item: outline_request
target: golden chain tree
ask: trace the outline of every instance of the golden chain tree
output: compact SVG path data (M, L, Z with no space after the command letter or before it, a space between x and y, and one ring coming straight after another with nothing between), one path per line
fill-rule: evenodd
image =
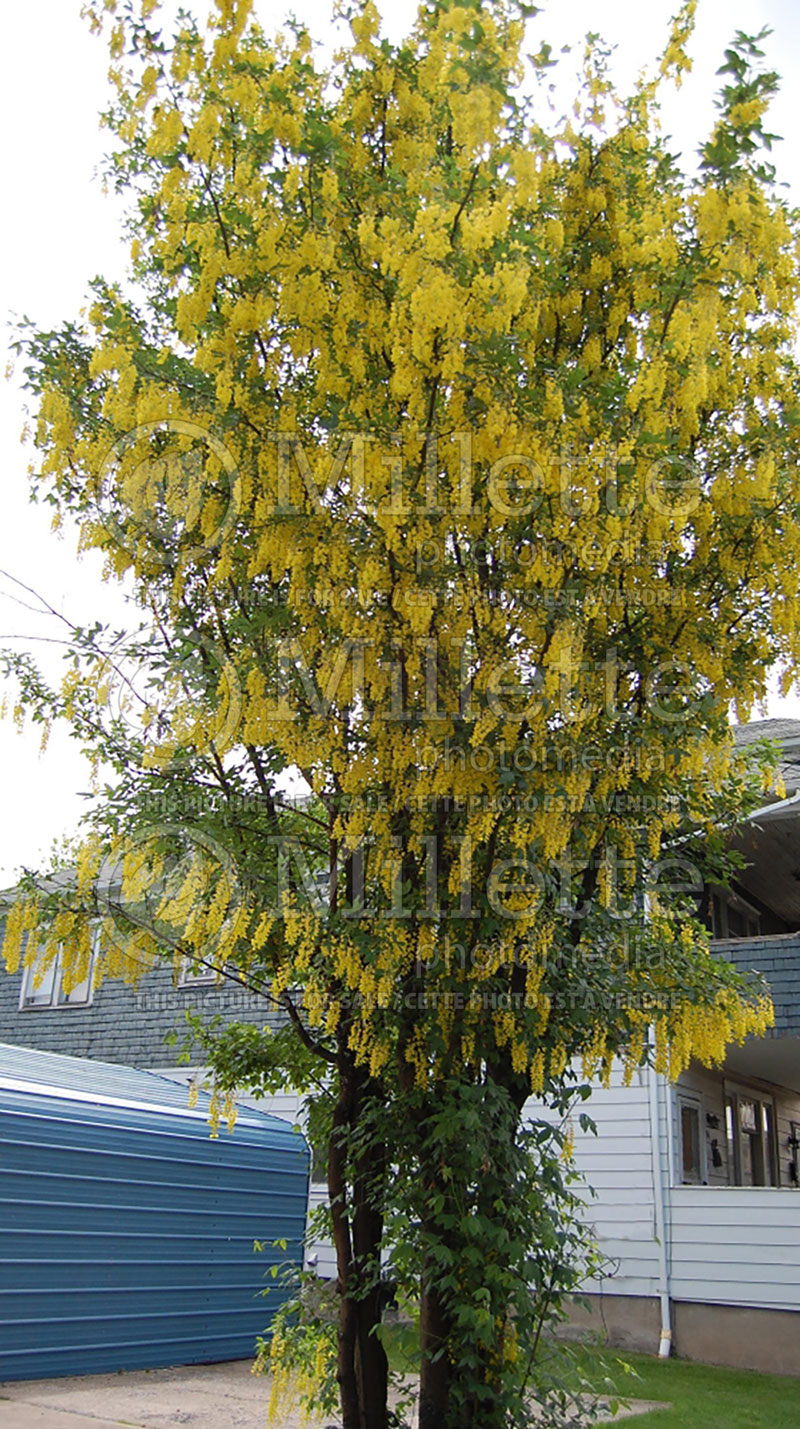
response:
M48 690L25 659L11 660L35 718L67 717L99 768L111 766L71 880L29 880L6 919L8 966L62 954L67 981L86 972L92 924L102 920L98 973L136 978L164 952L216 967L282 1005L288 1019L281 1033L222 1041L219 1079L278 1067L305 1085L317 1063L330 1085L329 1177L341 1292L336 1369L345 1429L388 1424L377 1267L400 1146L418 1174L409 1197L421 1260L421 1428L524 1423L528 1247L495 1235L527 1173L513 1156L522 1106L531 1092L559 1101L577 1057L587 1078L621 1055L630 1069L651 1055L670 1074L767 1025L771 1009L711 957L685 893L687 873L725 866L721 833L747 801L750 775L734 752L727 717L764 697L770 667L792 668L800 647L796 365L797 230L764 157L763 116L776 81L743 35L727 52L719 118L693 177L682 174L657 130L659 88L685 71L694 3L676 17L657 77L619 98L591 45L572 117L544 128L528 79L550 65L548 46L526 62L528 8L512 0L447 0L422 7L406 42L382 40L373 0L347 11L351 39L325 68L301 26L269 39L244 0L219 0L207 34L187 19L169 44L156 28L151 0L89 4L91 23L110 27L113 84L111 178L130 199L132 293L98 281L81 323L19 337L39 403L34 484L134 586L142 624L126 642L101 626L73 632L73 663L60 691ZM302 775L310 798L296 807L282 792L287 770ZM479 1268L466 1269L472 1224L483 1227Z

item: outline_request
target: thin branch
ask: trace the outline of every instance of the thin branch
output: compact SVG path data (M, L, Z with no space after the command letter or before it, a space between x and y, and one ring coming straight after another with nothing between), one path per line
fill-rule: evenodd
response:
M469 185L454 218L450 233L450 240L451 246L454 244L458 229L459 222L474 191L479 170L480 164L478 163L473 168Z

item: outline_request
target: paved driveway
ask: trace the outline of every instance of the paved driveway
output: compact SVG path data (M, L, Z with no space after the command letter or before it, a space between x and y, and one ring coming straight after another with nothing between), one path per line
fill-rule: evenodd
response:
M180 1425L190 1429L265 1429L270 1387L268 1379L252 1374L249 1360L230 1363L150 1370L38 1381L21 1381L0 1383L0 1429L121 1429L179 1429ZM281 1429L295 1429L297 1421L291 1418Z

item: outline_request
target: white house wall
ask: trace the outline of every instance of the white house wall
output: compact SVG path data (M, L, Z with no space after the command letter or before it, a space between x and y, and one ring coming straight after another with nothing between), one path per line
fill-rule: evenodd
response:
M800 1193L791 1189L730 1187L720 1188L677 1186L671 1191L671 1296L675 1300L768 1309L798 1310L800 1302Z
M800 1122L800 1095L762 1083L774 1095L781 1183L779 1187L729 1187L722 1074L694 1066L675 1090L662 1076L657 1078L659 1153L657 1161L665 1197L665 1241L671 1300L776 1310L800 1310L800 1190L789 1182L787 1142L793 1121ZM647 1078L644 1072L626 1089L617 1070L609 1089L597 1087L584 1107L597 1123L598 1137L576 1133L576 1161L581 1172L599 1194L587 1203L587 1214L594 1225L602 1252L618 1262L618 1273L585 1288L608 1295L656 1295L658 1290L658 1245L655 1234L654 1177ZM683 1087L701 1096L703 1131L707 1141L709 1185L681 1186L678 1093ZM724 1161L712 1180L711 1138L718 1138ZM707 1110L720 1117L719 1128L708 1128L704 1120ZM638 1156L633 1141L641 1144Z
M596 1195L586 1195L587 1217L593 1226L602 1252L612 1263L613 1273L586 1285L587 1291L605 1295L654 1297L659 1291L659 1263L654 1190L655 1174L661 1174L666 1216L664 1231L671 1300L769 1309L800 1310L800 1190L789 1185L787 1144L792 1121L800 1122L800 1095L763 1084L775 1097L781 1187L728 1187L723 1075L694 1066L679 1086L701 1097L701 1123L706 1141L708 1185L680 1186L680 1128L677 1091L662 1077L657 1078L658 1153L654 1164L647 1071L636 1072L630 1087L624 1087L621 1068L615 1066L610 1087L595 1086L589 1101L579 1104L574 1115L576 1166ZM597 1137L578 1128L579 1110L586 1110L596 1123ZM717 1138L724 1166L713 1168L710 1142ZM719 1128L707 1127L706 1111L719 1117ZM528 1111L541 1115L543 1109L529 1102Z
M586 1283L587 1291L630 1296L652 1296L658 1293L658 1246L655 1228L655 1200L653 1186L653 1152L647 1071L637 1069L629 1086L623 1085L622 1066L614 1065L610 1086L596 1086L589 1101L578 1103L571 1118L575 1136L575 1160L578 1171L597 1195L586 1192L587 1216L608 1264L608 1275ZM597 1127L597 1135L580 1129L579 1118L581 1111L588 1112ZM533 1099L526 1106L526 1115L541 1116L544 1109Z

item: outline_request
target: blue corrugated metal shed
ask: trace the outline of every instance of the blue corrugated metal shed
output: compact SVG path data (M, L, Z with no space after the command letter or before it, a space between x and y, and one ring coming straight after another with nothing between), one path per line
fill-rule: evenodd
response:
M196 1110L188 1109L185 1089L151 1073L0 1044L0 1380L226 1360L250 1355L281 1299L280 1283L268 1275L274 1261L301 1262L310 1164L306 1141L285 1121L247 1109L241 1112L234 1132L209 1138L208 1098L200 1096ZM270 1247L260 1255L253 1250L256 1239ZM279 1238L287 1242L286 1252L271 1246Z

